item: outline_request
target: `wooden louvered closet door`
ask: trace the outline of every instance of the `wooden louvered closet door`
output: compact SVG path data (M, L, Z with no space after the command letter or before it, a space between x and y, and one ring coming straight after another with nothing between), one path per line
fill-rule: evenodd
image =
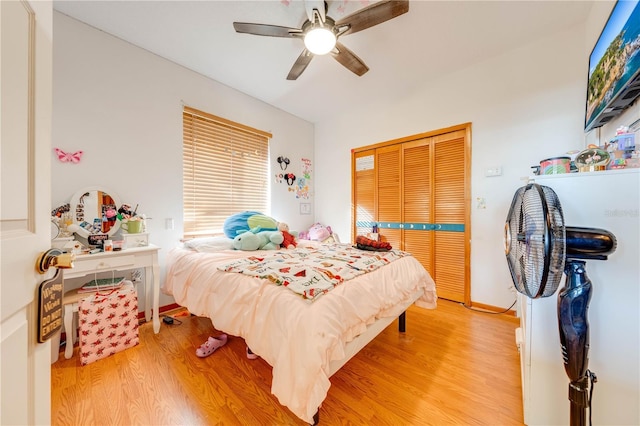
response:
M439 297L470 304L469 269L470 251L469 245L470 231L470 191L467 172L470 162L470 124L448 129L354 150L353 197L354 219L353 236L369 234L373 225L378 225L381 239L390 243L394 247L410 252L429 272L435 280Z
M464 131L459 131L434 137L434 203L435 245L435 273L433 277L437 284L438 296L449 300L464 301L466 279L465 242L466 233L459 226L466 223L465 176L465 166Z
M403 153L403 218L404 228L402 249L413 254L429 272L435 280L434 257L435 243L434 233L427 229L429 224L433 223L433 204L432 179L433 169L431 165L431 152L432 146L431 137L413 142L407 142L402 145Z
M402 233L399 225L402 221L402 212L400 187L401 181L401 146L390 146L388 147L380 148L376 150L376 171L377 193L377 205L376 214L377 222L380 222L380 232L382 240L388 242L394 247L402 247Z
M357 203L352 203L352 216L354 220L355 235L365 235L370 232L373 224L376 220L375 205L375 196L376 192L375 181L375 171L374 167L375 161L375 150L370 150L354 153L353 159L352 188L353 192L352 197L353 200L358 200Z

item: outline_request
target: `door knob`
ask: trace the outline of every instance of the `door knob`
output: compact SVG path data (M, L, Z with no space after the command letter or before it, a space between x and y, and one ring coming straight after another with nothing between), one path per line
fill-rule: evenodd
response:
M36 270L41 274L45 274L50 267L62 269L72 268L75 257L74 253L64 253L59 249L50 249L45 252L41 253L36 261Z

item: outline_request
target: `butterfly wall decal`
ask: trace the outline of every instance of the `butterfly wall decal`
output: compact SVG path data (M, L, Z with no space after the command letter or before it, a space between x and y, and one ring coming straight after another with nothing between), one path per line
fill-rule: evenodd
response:
M83 154L83 151L81 150L74 153L67 153L62 150L58 148L54 148L54 150L58 158L58 160L64 163L66 162L75 163L79 163Z

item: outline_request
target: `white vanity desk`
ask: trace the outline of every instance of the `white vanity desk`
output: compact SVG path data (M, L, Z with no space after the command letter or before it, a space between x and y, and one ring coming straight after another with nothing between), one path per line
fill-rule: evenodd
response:
M160 328L159 313L159 295L160 279L158 259L158 253L159 247L150 244L146 246L129 248L124 250L91 254L76 255L74 262L74 267L63 271L64 279L83 277L96 273L127 270L139 268L145 268L145 320L149 321L153 307L153 330L157 334ZM78 302L92 293L84 293L78 294L76 289L65 293L63 301L64 309L64 328L67 338L67 342L65 350L65 358L69 359L73 354L73 347L76 332L72 331L73 316L78 310Z

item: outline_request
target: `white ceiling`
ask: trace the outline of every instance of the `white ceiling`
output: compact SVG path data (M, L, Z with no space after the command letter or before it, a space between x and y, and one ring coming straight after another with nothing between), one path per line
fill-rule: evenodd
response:
M329 56L315 57L297 81L286 81L289 70L303 49L302 40L239 34L233 30L233 21L270 24L299 28L306 18L304 2L295 0L229 1L87 1L68 1L54 0L54 9L272 105L311 122L318 122L383 97L389 99L412 90L424 80L431 79L506 51L585 20L593 2L570 1L411 1L408 13L358 33L341 37L340 41L362 59L371 70L359 78ZM328 15L338 20L373 2L359 0L329 1Z

